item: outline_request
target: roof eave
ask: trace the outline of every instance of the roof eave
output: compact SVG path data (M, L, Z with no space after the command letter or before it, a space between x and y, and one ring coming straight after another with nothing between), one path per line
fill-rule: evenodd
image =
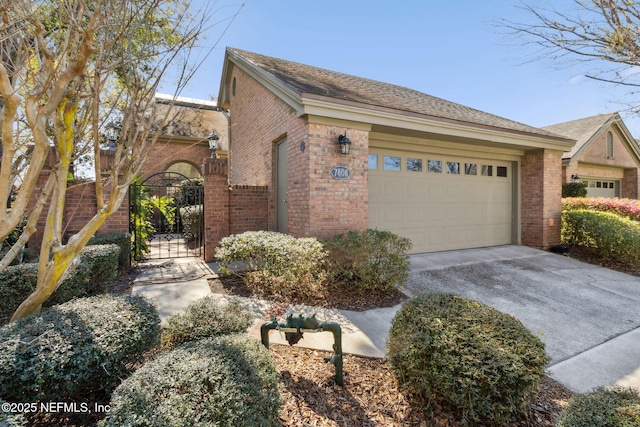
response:
M304 108L300 115L319 116L348 121L359 122L392 127L398 127L423 132L435 133L508 145L522 147L529 149L548 149L562 151L569 151L576 141L563 137L547 136L512 130L487 126L476 125L468 122L459 122L452 120L382 108L372 108L372 106L334 99L329 99L311 94L302 94L301 100Z
M281 80L265 70L253 63L243 56L231 49L227 48L224 62L220 88L219 89L220 96L219 107L227 109L224 106L230 102L228 88L231 81L231 76L232 68L229 64L237 66L251 77L263 85L292 108L301 116L303 109L301 94Z

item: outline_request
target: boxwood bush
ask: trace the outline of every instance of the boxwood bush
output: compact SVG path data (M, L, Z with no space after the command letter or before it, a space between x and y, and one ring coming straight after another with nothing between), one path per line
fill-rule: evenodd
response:
M571 197L582 198L586 197L588 192L586 183L582 182L572 182L568 183L562 184L562 197L565 198Z
M78 299L53 307L43 309L40 314L32 315L4 326L0 330L0 397L12 402L59 401L69 398L86 398L86 394L100 390L110 391L132 370L133 364L141 359L143 353L158 344L160 331L160 322L156 308L142 297L97 296Z
M236 261L242 261L246 263L249 270L244 277L247 285L265 294L286 296L312 296L322 292L322 286L326 278L325 262L326 254L322 244L316 238L298 238L282 233L266 231L251 231L222 238L214 254L220 263L222 273L229 272L229 264Z
M131 233L106 233L102 234L97 234L92 237L86 245L93 245L116 244L120 249L119 259L118 261L119 269L126 270L130 267L131 245Z
M0 410L0 426L5 427L22 427L27 425L26 421L21 413L17 413L7 412ZM0 406L5 403L18 403L16 402L6 402L0 398Z
M281 401L277 371L268 351L259 341L244 334L221 336L188 343L164 354L147 363L128 378L113 392L110 404L110 410L99 426L152 426L156 427L181 425L242 427L247 426L279 426L279 409Z
M349 287L361 293L373 291L384 291L396 288L400 288L408 276L409 270L409 259L407 252L412 246L410 239L401 237L391 232L374 229L369 229L362 231L351 231L347 233L338 235L331 239L324 242L325 248L328 252L328 268L331 284L341 287Z
M614 387L609 389L600 387L588 393L575 395L564 410L558 422L558 427L635 427L640 426L640 392L629 388Z
M596 248L600 256L604 259L615 259L630 264L636 264L640 262L640 223L636 222L613 213L581 209L562 212L562 239L564 243Z
M117 275L118 261L120 250L116 244L88 246L81 251L79 263L75 270L65 278L49 299L45 302L43 306L51 306L69 301L74 298L93 295L103 292L106 284L114 280ZM37 283L38 263L26 263L8 267L0 273L0 317L9 317L35 288Z
M223 305L210 296L191 303L184 312L179 312L172 315L167 319L167 325L164 330L163 341L169 347L182 343L220 335L245 332L252 323L253 317L250 313L243 309L237 299Z
M458 296L436 292L418 295L406 302L393 319L387 346L390 366L401 387L423 401L427 410L432 400L447 404L459 413L460 422L473 425L479 422L508 422L518 414L537 390L539 382L545 375L544 369L549 360L545 352L543 343L514 318L480 303Z

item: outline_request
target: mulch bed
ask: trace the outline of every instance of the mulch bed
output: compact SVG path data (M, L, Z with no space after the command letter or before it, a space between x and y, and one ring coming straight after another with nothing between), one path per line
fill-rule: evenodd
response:
M335 373L333 365L323 360L332 354L316 350L272 344L270 350L278 370L282 385L283 406L280 412L280 419L284 427L303 426L351 426L355 427L378 426L427 426L460 427L455 412L438 402L431 402L430 413L421 412L419 403L401 391L385 360L344 355L344 388L335 384ZM313 299L269 298L256 293L244 285L241 277L227 276L208 281L212 292L247 297L254 297L274 300L271 314L278 315L289 304L302 304L360 311L373 308L393 306L405 300L406 296L398 291L386 293L361 295L344 291ZM547 427L555 425L561 412L573 393L549 377L541 382L537 395L519 420L508 427ZM579 247L570 247L568 256L578 260L634 275L640 277L640 267L633 267L614 261L604 261L591 249ZM132 282L136 272L134 267L128 274L121 275L107 290L112 293L127 294L131 292ZM94 419L87 424L73 419L58 420L35 417L30 425L93 425Z

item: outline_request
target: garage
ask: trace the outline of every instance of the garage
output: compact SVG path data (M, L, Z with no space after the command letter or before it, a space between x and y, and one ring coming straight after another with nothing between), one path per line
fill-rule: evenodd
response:
M580 180L586 185L587 191L587 197L603 197L608 198L619 197L620 181L610 179L602 178L589 178Z
M498 160L461 156L454 153L419 152L377 149L371 149L369 155L368 183L369 195L369 227L392 231L413 241L412 253L420 253L501 245L514 243L515 214L514 209L514 179L516 162L509 159Z

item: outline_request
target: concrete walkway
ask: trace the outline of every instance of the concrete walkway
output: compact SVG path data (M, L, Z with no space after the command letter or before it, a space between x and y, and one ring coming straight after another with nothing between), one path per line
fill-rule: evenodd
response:
M640 278L584 263L562 256L521 246L498 247L415 255L411 256L411 273L404 292L409 296L422 292L437 290L463 295L482 302L516 317L544 342L552 361L548 369L552 377L575 392L586 392L597 386L616 384L640 388L640 302ZM189 303L211 294L207 280L216 277L217 267L215 263L208 264L197 258L184 258L146 263L134 284L132 293L145 295L156 303L163 323L171 313L185 308ZM290 305L281 318L291 314L315 315L319 320L339 323L342 329L344 352L370 357L383 357L391 320L400 306L359 312ZM267 301L241 298L241 304L257 318L251 334L259 336L259 326L267 320L267 313L271 304ZM306 333L298 346L332 351L333 335L326 333ZM270 331L270 342L286 344L285 338L276 331ZM223 295L213 295L223 303L231 297Z

